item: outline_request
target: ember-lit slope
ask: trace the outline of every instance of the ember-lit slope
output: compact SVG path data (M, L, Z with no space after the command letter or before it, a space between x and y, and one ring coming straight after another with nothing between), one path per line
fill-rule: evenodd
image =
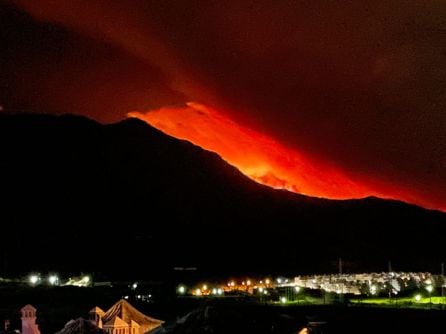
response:
M438 208L420 195L414 189L404 189L395 185L374 182L366 177L361 178L349 175L342 170L287 147L267 136L236 123L216 110L197 103L188 103L186 107L164 108L146 113L136 112L130 113L130 116L139 118L168 134L178 138L187 140L206 149L217 153L226 161L257 182L279 189L286 189L294 192L311 196L333 199L345 199L360 198L371 196L401 200L426 207L436 208L445 211L444 207Z
M143 114L135 112L129 116L137 117L168 134L181 139L185 139L208 150L218 153L225 160L256 181L274 188L285 189L306 195L336 199L344 199L364 197L372 194L377 195L362 185L352 182L347 176L332 168L318 164L294 150L288 149L276 141L269 137L240 125L214 110L203 105L189 102L186 108L165 108Z

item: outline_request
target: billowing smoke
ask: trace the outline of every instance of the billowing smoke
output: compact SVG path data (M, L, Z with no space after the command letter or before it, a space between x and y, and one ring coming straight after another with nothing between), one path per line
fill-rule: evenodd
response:
M444 43L446 4L440 1L407 2L403 1L357 1L332 3L324 1L196 1L84 1L16 0L17 4L36 19L36 25L59 25L90 40L91 46L79 41L79 51L73 50L70 58L57 59L60 73L72 70L76 55L86 58L85 51L100 45L109 45L116 57L114 63L118 72L121 58L133 74L120 83L113 74L107 81L105 69L95 77L95 66L90 69L97 84L113 85L112 91L123 92L114 98L120 110L96 107L93 116L100 119L118 119L131 110L147 110L194 101L204 104L240 125L270 138L309 160L330 166L363 189L372 189L370 193L409 201L433 208L446 209L446 129L444 79L446 75L446 51ZM28 103L54 104L57 99L66 101L64 91L54 95L50 93ZM145 74L149 81L139 87L126 88L134 75L140 79ZM93 100L96 93L72 87L72 92L81 100L86 96ZM48 89L64 85L64 75L53 75L53 85L48 85ZM71 105L71 110L87 113L92 111ZM154 103L142 101L145 92ZM98 64L98 58L91 57L91 64ZM169 123L176 117L169 114ZM47 67L55 66L51 60Z

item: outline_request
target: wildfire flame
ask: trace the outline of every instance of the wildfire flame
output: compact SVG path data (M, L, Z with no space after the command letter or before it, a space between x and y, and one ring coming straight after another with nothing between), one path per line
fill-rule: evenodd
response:
M378 195L366 186L356 183L343 173L333 167L321 164L295 150L286 147L272 138L242 126L238 124L216 110L201 104L190 102L184 107L169 107L143 113L139 112L131 112L129 116L138 118L174 137L187 140L207 150L215 152L230 164L252 179L260 183L274 188L283 189L306 195L335 199L347 199Z
M414 189L410 189L391 182L381 181L371 176L362 178L348 174L345 170L288 147L268 136L236 123L224 113L205 105L193 102L189 102L185 107L167 107L146 112L131 112L128 116L138 118L167 134L177 138L187 140L207 150L215 152L227 162L237 168L244 174L259 183L278 189L285 189L293 192L310 196L331 199L347 199L362 198L370 196L399 200L446 212L446 208L440 203L436 205Z

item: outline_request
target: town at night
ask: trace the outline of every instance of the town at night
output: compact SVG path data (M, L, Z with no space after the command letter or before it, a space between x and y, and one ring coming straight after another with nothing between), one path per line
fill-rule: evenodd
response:
M150 0L0 0L0 334L306 334L443 333L446 329L446 91L446 3L434 0L419 2L372 0L357 1L289 0L154 1Z

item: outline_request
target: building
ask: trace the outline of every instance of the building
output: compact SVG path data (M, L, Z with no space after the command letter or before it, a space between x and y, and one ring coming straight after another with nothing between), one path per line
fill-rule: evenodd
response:
M4 328L0 329L0 334L15 334L20 333L20 330L14 330L12 329L10 320L4 320L3 327Z
M91 321L97 326L109 334L144 334L161 325L163 321L149 317L139 311L124 299L122 299L114 304L109 310L105 312L99 307L94 307L89 313Z
M57 334L106 334L106 332L102 329L95 325L92 321L86 320L82 318L77 318L79 319L72 320L67 323L64 327L63 329L56 333Z
M23 334L40 334L40 331L37 324L36 323L36 310L33 306L28 304L21 309L22 333Z

